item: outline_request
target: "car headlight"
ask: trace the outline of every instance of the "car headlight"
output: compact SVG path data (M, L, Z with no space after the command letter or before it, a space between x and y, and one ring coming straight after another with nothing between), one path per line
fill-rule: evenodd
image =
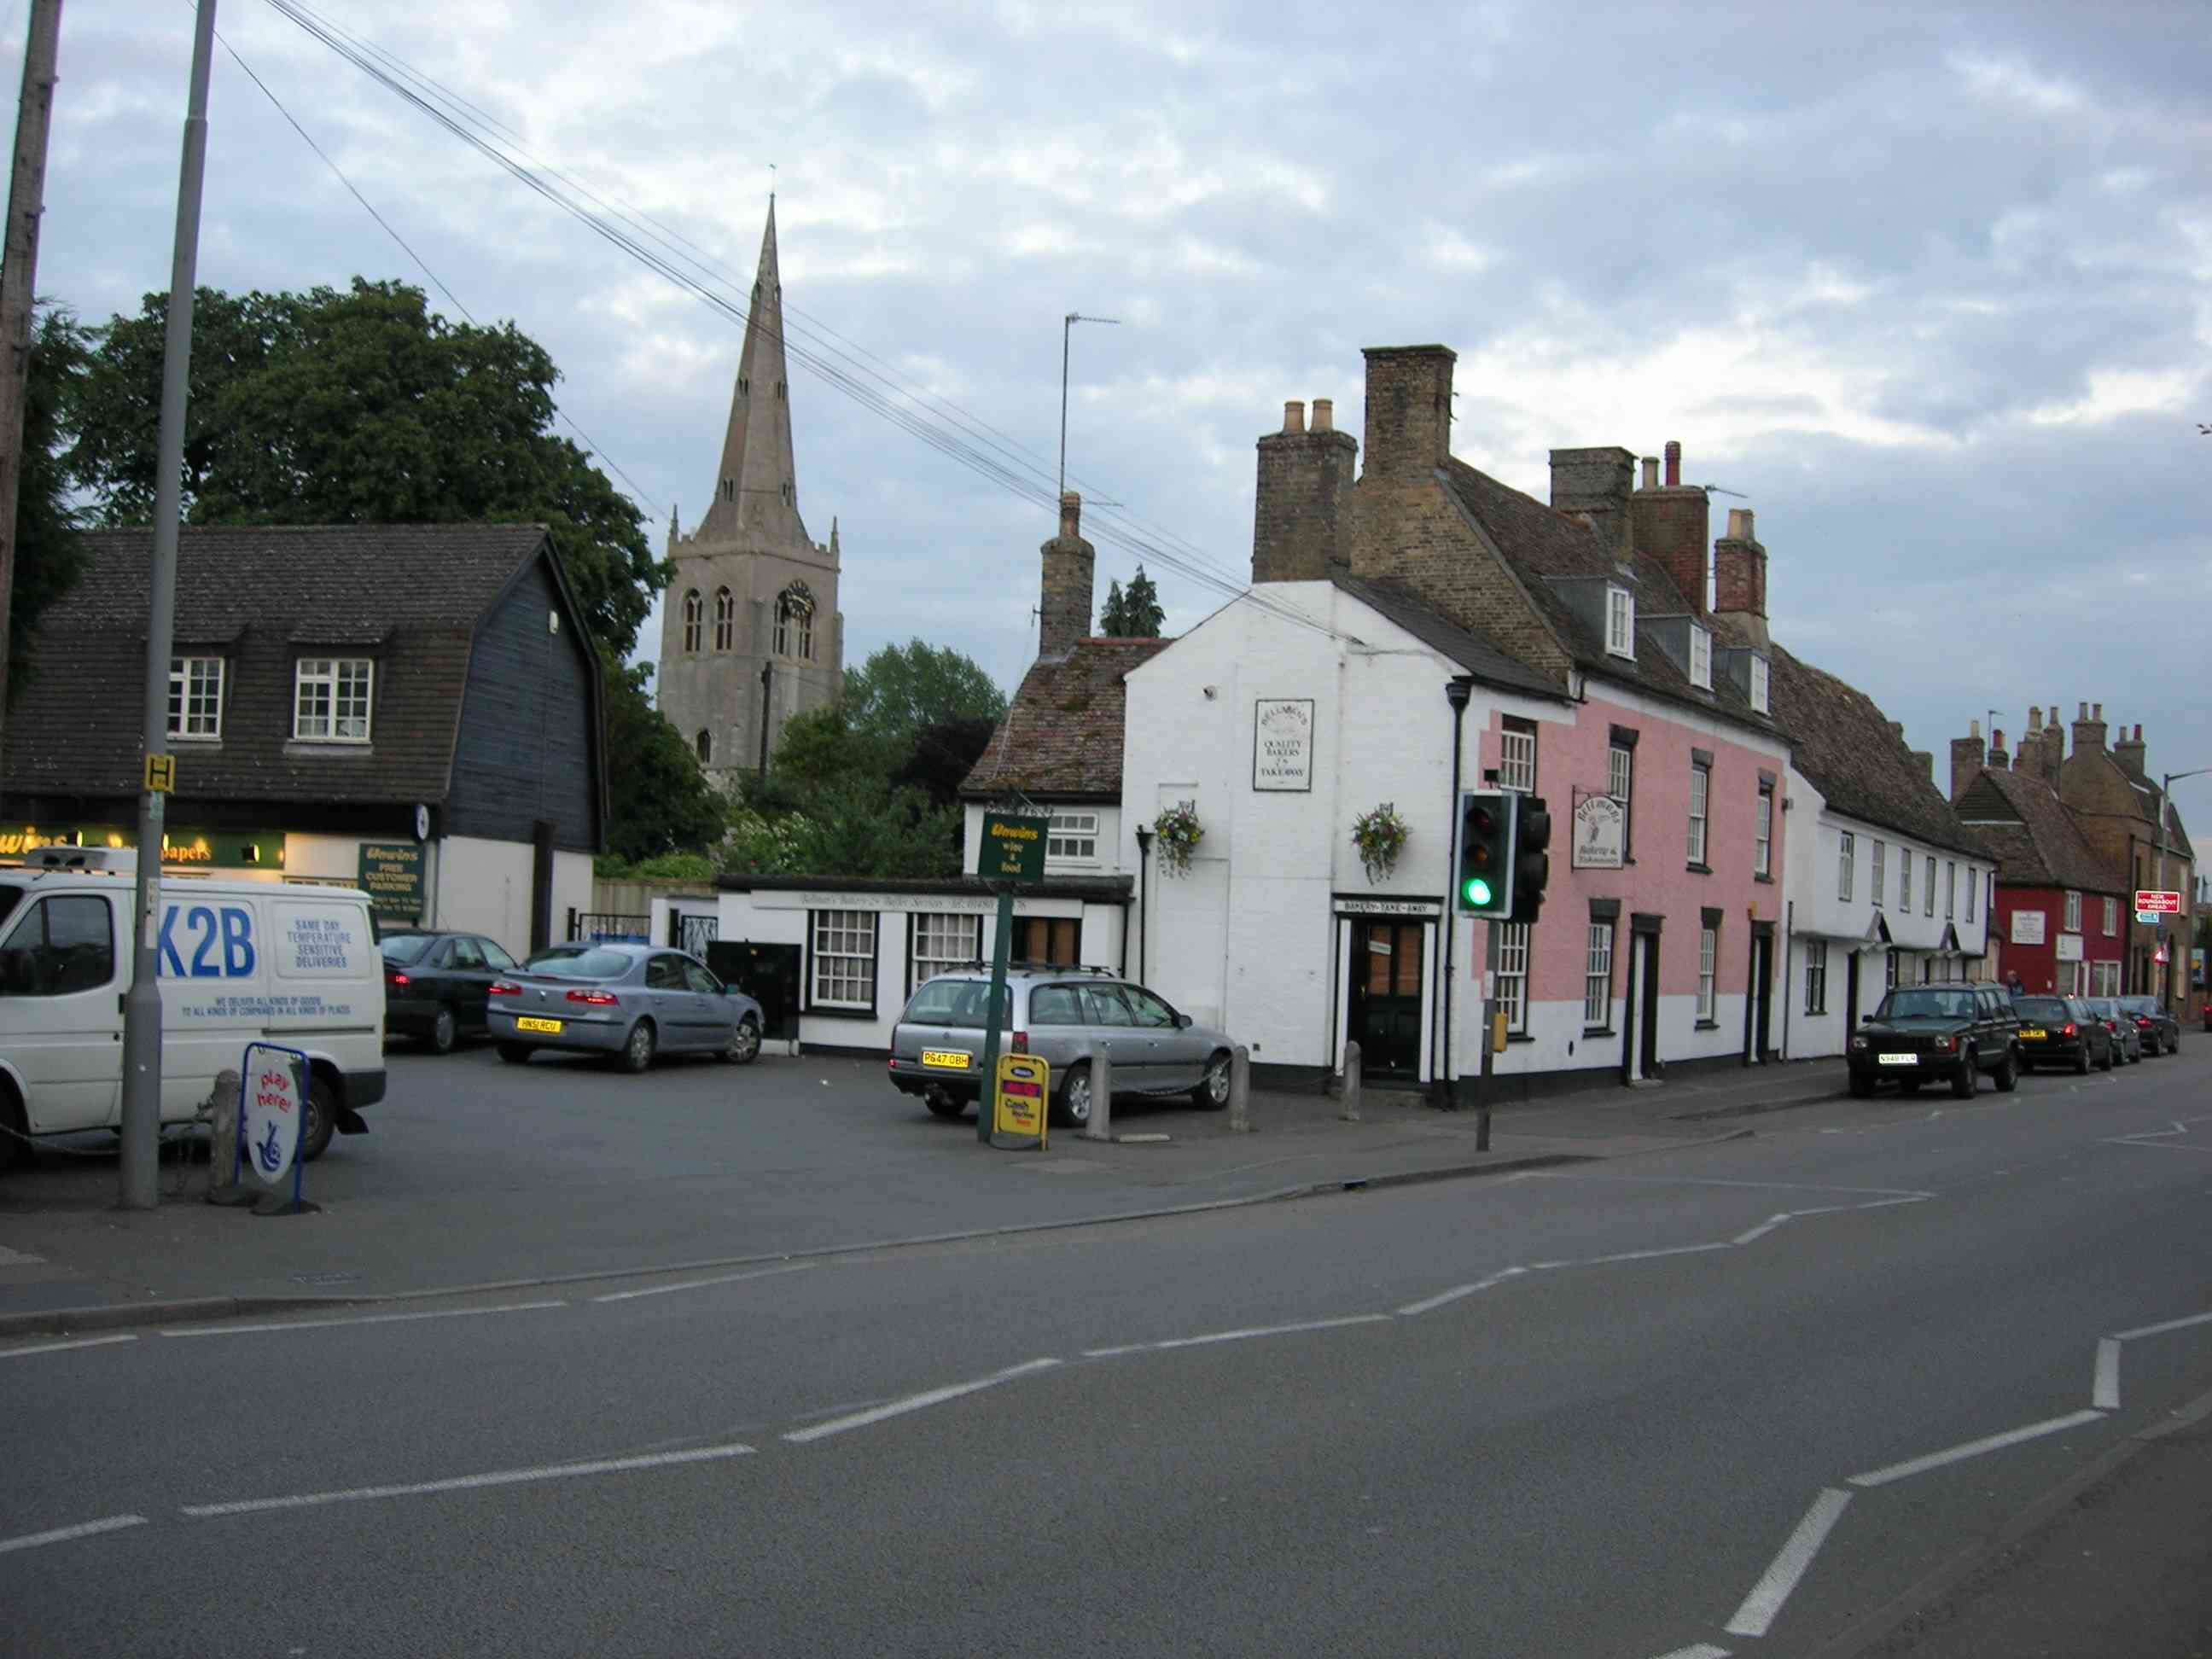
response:
M1936 1050L1942 1052L1950 1052L1955 1046L1954 1039L1948 1036L1938 1036L1933 1040L1931 1046Z
M1855 1050L1865 1050L1869 1046L1869 1039L1863 1036L1854 1036L1850 1040L1850 1048Z

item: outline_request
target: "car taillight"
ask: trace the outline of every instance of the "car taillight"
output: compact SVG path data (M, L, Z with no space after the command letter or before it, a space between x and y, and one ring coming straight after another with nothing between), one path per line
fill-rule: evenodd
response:
M566 1001L595 1006L619 1006L619 998L614 994L604 991L590 991L573 989L566 993Z
M2075 1023L2069 1022L2062 1028L2060 1035L2071 1037L2077 1035L2077 1028Z
M502 981L494 982L489 988L488 996L514 996L521 994L521 988L518 985Z
M2137 1016L2136 1023L2140 1029L2148 1029L2154 1024L2148 1017Z
M388 986L394 988L404 988L410 983L409 976L403 972L393 970L387 974Z
M1025 1054L1029 1053L1029 1039L1027 1032L1017 1030L1012 1036L1011 1053Z

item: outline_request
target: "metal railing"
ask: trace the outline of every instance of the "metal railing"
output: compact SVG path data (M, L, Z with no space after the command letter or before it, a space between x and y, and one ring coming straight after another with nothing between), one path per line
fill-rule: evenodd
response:
M619 942L649 943L650 915L585 912L571 908L568 914L568 939L569 942Z
M718 918L712 915L679 914L677 918L676 939L677 948L703 960L707 954L707 947L718 939Z

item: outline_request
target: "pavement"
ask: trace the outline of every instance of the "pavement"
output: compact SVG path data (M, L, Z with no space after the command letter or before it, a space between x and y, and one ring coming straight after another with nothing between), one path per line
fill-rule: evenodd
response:
M498 1065L483 1048L442 1059L393 1047L391 1098L370 1112L371 1134L342 1138L306 1174L313 1215L267 1218L207 1204L204 1143L164 1157L157 1210L118 1210L115 1143L105 1133L42 1144L32 1166L0 1173L0 1334L60 1331L780 1259L1275 1200L1322 1191L1624 1157L1741 1135L1756 1114L1837 1098L1842 1075L1836 1061L1711 1072L1630 1090L1609 1084L1497 1110L1484 1148L1475 1112L1441 1113L1413 1092L1367 1088L1359 1123L1342 1121L1338 1100L1315 1091L1254 1091L1249 1133L1233 1133L1227 1115L1173 1104L1117 1101L1110 1143L1056 1128L1045 1152L1001 1152L977 1145L973 1120L942 1123L885 1086L876 1062L823 1056L768 1057L744 1071L678 1062L637 1079L543 1056L523 1072Z

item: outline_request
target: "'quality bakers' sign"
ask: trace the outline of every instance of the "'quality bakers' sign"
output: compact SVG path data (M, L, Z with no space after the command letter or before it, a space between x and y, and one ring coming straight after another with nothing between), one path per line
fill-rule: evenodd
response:
M1257 792L1309 792L1312 786L1315 702L1310 699L1261 699L1256 701L1253 787Z

